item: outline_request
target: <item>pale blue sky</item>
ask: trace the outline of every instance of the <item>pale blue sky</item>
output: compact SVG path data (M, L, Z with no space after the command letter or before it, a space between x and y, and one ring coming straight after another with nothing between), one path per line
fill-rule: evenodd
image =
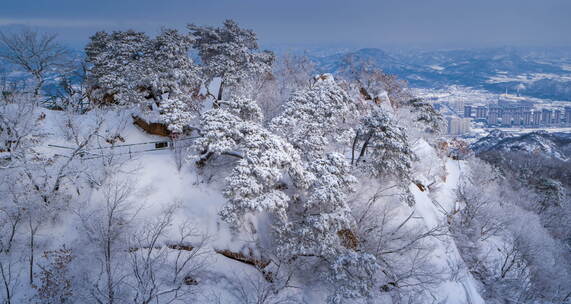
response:
M0 28L7 28L22 24L60 33L60 39L74 45L82 45L94 31L132 28L154 33L163 26L183 29L186 23L217 25L227 18L235 19L242 25L253 29L258 33L261 43L267 45L338 45L380 47L481 47L506 46L571 46L571 0L370 0L331 0L327 1L295 0L210 0L204 1L186 0L0 0Z

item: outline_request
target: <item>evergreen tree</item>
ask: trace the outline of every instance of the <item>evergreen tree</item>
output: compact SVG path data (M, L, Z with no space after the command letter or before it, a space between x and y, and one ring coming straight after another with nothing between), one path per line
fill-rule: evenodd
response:
M313 85L309 88L294 93L285 105L282 113L271 121L272 129L288 138L289 142L293 144L295 148L301 151L305 157L309 159L316 158L327 150L328 146L334 142L348 142L348 138L354 133L346 123L351 115L354 107L346 92L336 83L332 75L324 74L315 77Z
M148 82L155 98L159 100L159 108L161 116L161 120L168 125L169 130L175 133L182 133L184 127L188 125L195 116L199 109L199 104L195 97L198 93L202 81L199 67L195 65L189 55L192 45L192 41L187 36L181 35L175 30L167 29L154 39L154 46L150 61L152 64L152 73L148 75Z
M232 102L228 102L203 114L201 121L201 126L202 137L196 141L195 146L201 154L200 162L217 155L228 155L238 158L238 162L226 180L227 185L224 191L224 196L228 199L228 203L221 213L222 218L236 227L240 225L245 214L255 212L268 212L285 221L286 213L290 199L282 187L284 181L288 176L301 187L304 179L304 170L299 155L292 146L281 138L268 131L256 122L246 119L245 115L250 116L252 108L254 113L262 113L252 100L238 99Z
M227 87L234 87L243 80L253 75L266 74L271 73L271 66L274 60L274 54L268 51L259 52L256 34L251 30L241 28L234 20L225 20L223 27L216 28L205 26L198 26L190 23L188 27L194 40L194 45L197 50L204 66L207 84L217 77L222 78L218 93L217 100L223 100L223 89Z
M394 178L401 188L403 192L403 200L410 205L414 205L414 199L408 187L412 180L411 173L411 169L415 156L409 145L406 132L403 128L398 126L396 122L384 111L377 107L367 116L362 119L360 127L357 130L353 145L352 158L352 163L365 173L376 178L390 177Z
M90 38L90 42L86 47L86 60L90 67L87 74L88 81L91 88L91 98L101 103L111 103L122 105L138 104L145 100L148 93L145 89L144 78L152 72L147 61L149 57L148 52L152 49L151 40L145 33L130 31L116 31L110 34L100 31Z
M168 125L169 130L175 133L182 133L185 126L189 125L199 109L199 105L195 98L202 82L200 68L194 64L189 55L193 43L189 37L179 34L176 30L166 29L154 39L150 39L145 34L132 31L120 32L114 32L110 35L104 32L100 32L91 37L91 41L86 48L87 60L91 65L88 75L93 97L101 102L109 102L124 106L135 105L143 106L144 109L153 109L159 112L159 119Z
M433 133L438 134L442 132L445 125L444 120L441 114L437 111L434 108L431 104L420 98L414 98L406 101L400 104L413 113L413 120L417 125L421 129L429 133Z

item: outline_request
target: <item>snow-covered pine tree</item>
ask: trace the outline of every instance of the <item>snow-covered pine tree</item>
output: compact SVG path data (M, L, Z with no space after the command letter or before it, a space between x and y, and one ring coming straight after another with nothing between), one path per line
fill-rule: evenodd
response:
M367 298L371 293L374 287L375 281L375 275L379 268L376 258L371 254L364 252L348 251L336 257L329 270L325 279L333 285L334 291L328 298L328 302L333 304L344 303L344 298L357 299Z
M411 167L414 160L415 156L409 145L405 129L401 127L384 111L376 106L367 117L362 118L359 128L357 129L353 144L351 159L351 163L370 176L378 178L391 177L399 184L403 192L403 200L410 205L414 205L414 199L408 187L412 180L411 175Z
M312 162L308 169L314 177L309 189L298 194L298 203L292 211L292 220L285 225L285 229L277 231L282 240L279 250L285 256L293 257L300 256L310 256L329 257L336 254L336 248L346 247L354 247L351 241L345 241L338 235L338 231L351 230L353 226L350 208L346 204L347 195L352 189L357 180L350 174L351 168L342 155L337 153L331 153ZM295 242L286 241L295 239Z
M144 78L151 73L148 62L148 52L151 48L151 40L145 33L130 31L116 31L110 34L103 32L99 32L92 36L85 49L87 62L90 66L87 75L88 83L91 90L90 95L92 99L100 103L109 103L121 105L137 104L145 100L149 92L145 89Z
M179 34L177 30L167 29L153 40L153 50L149 61L152 65L152 72L149 76L148 82L154 93L153 94L159 101L160 119L168 125L168 129L175 133L182 133L184 127L188 125L195 116L199 109L199 104L195 98L202 82L199 66L195 65L189 55L192 45L191 39L187 36Z
M432 105L421 98L408 99L408 100L401 103L404 109L410 111L413 115L413 122L415 122L417 127L424 131L428 133L438 134L443 131L444 125L444 120L441 114L437 111L436 111Z
M288 222L276 225L275 229L279 240L277 250L282 259L292 261L303 257L316 258L316 266L325 268L320 278L331 284L331 295L328 299L330 303L341 303L343 298L359 298L367 296L371 291L374 284L374 273L378 267L375 257L367 253L358 251L359 241L354 233L355 224L350 208L347 204L347 195L353 190L353 186L357 181L351 174L351 166L347 162L344 156L338 153L328 153L321 158L313 161L309 166L308 171L315 177L307 191L299 192L297 196L297 202L290 210Z
M350 208L347 203L348 195L357 181L351 173L352 169L343 154L329 151L335 150L334 142L348 144L350 136L355 135L349 123L354 111L354 105L344 90L338 85L330 74L315 76L314 82L310 88L295 93L284 106L284 111L270 122L272 129L283 135L304 157L306 169L313 176L308 189L297 189L294 195L296 203L291 205L288 215L288 222L276 225L276 233L278 237L278 252L283 260L296 260L306 256L313 260L316 267L324 267L322 278L331 285L332 295L328 300L332 303L338 303L344 298L366 297L374 284L373 273L377 266L375 257L358 251L359 241L354 233L355 223Z
M243 224L244 215L264 212L272 216L274 232L277 237L278 253L283 261L292 261L304 256L317 257L317 264L326 268L321 278L332 285L331 303L337 303L341 298L366 296L373 285L373 275L376 264L374 257L356 251L359 245L354 233L354 219L346 202L347 196L356 180L351 174L351 167L343 155L336 153L321 154L309 162L303 162L298 150L285 140L262 127L258 122L262 121L261 111L254 101L244 98L238 98L232 101L226 101L202 115L201 126L202 137L195 144L200 154L199 162L203 162L215 155L229 155L239 159L227 179L224 194L229 201L220 213L222 218L236 228ZM350 282L355 276L361 279Z
M315 77L313 85L309 88L294 93L284 107L283 112L272 120L271 127L276 132L287 137L290 143L303 154L304 158L311 159L317 158L325 152L327 147L334 142L348 143L350 138L354 133L351 128L346 125L347 120L351 117L354 107L346 92L337 84L331 74L323 74Z
M107 33L100 32L91 37L91 41L86 48L87 60L91 66L87 76L90 82L93 97L101 102L109 102L121 105L139 105L146 109L156 109L160 114L159 119L166 124L173 133L181 133L198 111L199 105L194 99L202 82L200 67L194 64L189 55L192 45L192 40L187 36L179 34L176 30L166 29L154 39L150 39L145 34L132 31Z
M198 163L202 163L216 155L226 155L238 158L236 165L226 180L224 195L228 199L228 203L220 213L222 218L233 226L238 227L242 222L243 216L248 213L267 212L277 217L280 221L285 222L290 197L283 191L285 179L290 179L299 187L304 187L306 176L300 156L290 144L280 137L270 132L256 122L261 120L261 111L254 101L244 98L240 98L230 102L223 102L220 106L203 113L200 126L202 137L195 142L195 148L201 153Z
M209 83L215 78L221 78L221 82L216 99L223 100L223 90L227 88L235 86L243 80L254 75L261 75L271 73L271 66L274 60L274 56L272 52L268 51L259 51L256 34L252 30L241 28L234 20L225 20L223 27L215 28L207 26L201 26L190 24L188 26L196 48L204 66L204 72L206 76L206 82Z

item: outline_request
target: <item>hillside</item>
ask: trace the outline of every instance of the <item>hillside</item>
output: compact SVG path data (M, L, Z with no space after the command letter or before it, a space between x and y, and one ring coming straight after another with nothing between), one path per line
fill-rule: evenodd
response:
M349 56L359 60L369 62L388 73L397 75L408 82L413 87L438 89L454 85L487 90L494 93L515 92L519 94L537 98L559 100L571 100L571 92L568 88L571 81L571 75L566 67L571 63L570 55L559 57L546 57L540 53L510 48L429 51L414 51L389 53L379 49L366 48L356 51L321 57L312 57L317 63L318 69L322 72L333 72L341 70L344 66L344 58Z
M477 154L494 151L513 152L524 152L563 160L567 160L570 156L571 134L567 133L550 133L543 131L537 131L517 136L509 133L498 130L494 130L487 135L471 145L470 148Z
M38 109L37 116L42 116L42 129L45 135L38 150L47 156L58 158L68 158L75 147L75 141L67 139L66 130L60 127L63 122L71 119L80 134L89 132L96 122L103 117L102 138L122 137L121 142L113 145L103 141L98 143L97 147L82 149L82 156L78 158L82 167L90 168L95 176L102 162L112 161L121 166L114 168L113 180L129 182L119 184L129 188L127 205L123 205L123 212L136 211L136 216L131 219L131 225L156 222L164 211L176 205L176 211L156 246L166 246L156 252L173 259L179 249L170 248L168 244L182 244L176 227L183 225L187 228L192 227L192 235L183 243L200 250L196 257L191 261L196 269L193 275L197 303L211 303L215 298L225 303L237 303L243 295L255 299L259 294L241 294L243 288L269 288L269 284L264 277L264 269L274 269L278 265L271 264L260 270L246 262L227 257L218 252L226 252L261 260L265 259L251 243L251 235L236 233L217 216L225 202L218 172L213 172L211 177L206 177L191 163L186 163L178 169L174 150L170 148L155 150L156 142L165 142L164 138L147 134L132 123L128 114L110 111L69 116L63 112ZM422 191L415 185L409 186L417 201L414 208L399 204L392 206L393 221L404 221L411 216L414 220L405 226L411 230L431 230L445 225L447 213L454 208L454 192L459 180L462 163L450 160L446 161L446 176L433 176L432 160L437 157L434 148L422 141L413 149L426 161L416 164L415 179L435 182L434 191L427 189ZM76 191L81 194L82 203L59 215L60 220L49 225L50 234L38 237L38 243L49 242L52 249L64 246L79 257L83 254L83 245L78 246L85 228L81 215L98 211L101 198L105 196L106 186L92 188L86 183L75 183ZM465 302L469 298L474 303L483 303L476 284L465 268L461 277L452 278L446 263L463 264L462 259L457 250L450 247L454 242L450 237L442 236L430 240L432 248L429 262L435 271L442 272L443 280L430 288L438 300ZM300 301L324 302L327 293L325 287L307 286L277 295L275 300L296 299ZM74 269L73 276L78 277L91 271L89 265L79 260L69 265ZM35 291L26 289L24 284L15 300L24 299ZM378 290L374 292L379 301L387 296ZM115 250L125 250L123 245L117 244ZM181 141L187 148L192 141ZM301 281L290 284L304 286ZM124 267L116 265L118 271Z
M259 48L255 33L228 19L218 27L189 24L186 32L165 28L157 36L131 30L94 33L89 39L83 58L72 58L51 36L29 31L0 36L0 42L28 47L10 49L9 58L24 71L26 81L3 79L0 97L0 298L1 304L30 303L46 304L85 303L115 304L226 303L253 304L306 303L351 304L505 303L558 304L571 302L571 195L570 135L535 132L519 136L496 131L472 145L442 135L446 123L441 113L395 76L368 65L353 65L337 73L316 73L314 64L303 56L277 55ZM394 69L407 69L392 55L374 49L362 51ZM517 56L497 58L511 68L521 64Z

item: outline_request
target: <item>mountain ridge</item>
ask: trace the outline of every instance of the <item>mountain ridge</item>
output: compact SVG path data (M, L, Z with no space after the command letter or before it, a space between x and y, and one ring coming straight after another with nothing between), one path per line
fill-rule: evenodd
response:
M571 62L571 57L545 56L508 47L488 49L464 49L437 51L411 51L400 53L394 53L375 48L365 48L354 51L326 56L315 56L309 57L317 63L318 72L339 72L345 66L344 59L350 56L360 62L368 62L390 74L394 74L407 81L412 87L431 88L441 88L451 85L458 85L491 91L497 93L502 93L506 91L517 91L523 95L539 98L559 100L571 100L571 72L567 67Z

